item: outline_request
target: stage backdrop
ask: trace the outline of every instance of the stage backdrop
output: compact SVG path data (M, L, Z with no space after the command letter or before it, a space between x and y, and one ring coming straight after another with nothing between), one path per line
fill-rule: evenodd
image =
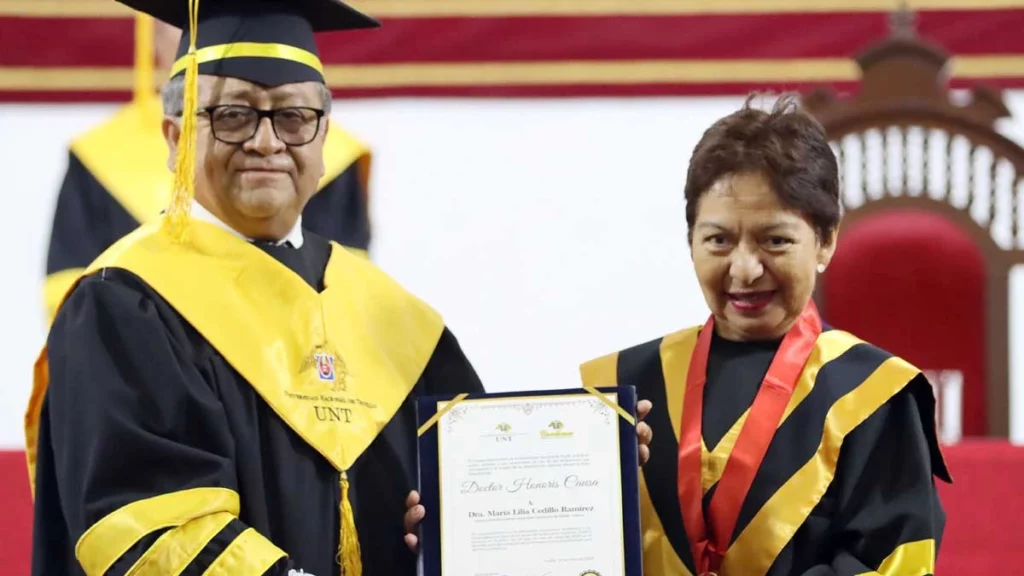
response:
M322 49L328 79L338 98L334 118L368 142L376 152L371 204L374 232L372 259L443 313L490 390L578 386L578 362L706 319L707 310L694 278L686 244L682 190L690 151L710 122L738 108L747 89L805 89L824 82L850 90L858 78L851 54L888 34L886 13L897 3L883 0L353 0L384 20L384 30L325 38ZM45 337L41 287L48 229L71 138L109 116L132 88L132 19L114 0L0 0L0 102L0 169L4 175L8 253L0 298L0 441L0 467L5 518L0 524L0 563L10 575L27 574L30 511L23 465L21 428L33 361ZM957 490L943 488L951 520L939 573L971 573L1014 564L1009 538L1021 531L1012 481L1023 468L1019 450L963 444L950 452ZM1017 120L1002 123L1002 132L1024 143L1024 90L1023 0L915 0L908 4L921 9L918 30L953 53L952 85L962 87L978 81L1011 90L1006 99ZM1024 443L1024 266L1010 277L1011 435ZM934 311L935 332L966 325L948 322L947 315L973 309L964 303ZM947 358L936 358L925 370L945 371ZM991 531L980 533L970 526L978 520ZM390 99L352 100L369 95Z
M742 96L710 98L546 100L437 100L337 101L334 119L367 140L376 152L371 207L375 236L371 249L373 260L443 312L489 388L499 390L578 386L578 362L703 320L708 312L695 280L686 242L682 191L690 152L708 124L742 104ZM0 375L0 446L20 447L22 414L28 394L31 366L44 336L41 291L48 226L66 160L65 144L75 135L113 111L110 105L0 105L0 155L11 216L6 223L8 237L15 240L7 258L8 281L0 284ZM1014 388L1024 390L1024 270L1011 276L1011 344ZM1024 395L1012 394L1013 435L1024 441ZM933 330L959 326L946 317L964 308L935 309ZM1013 112L1024 119L1024 91L1007 95ZM1002 125L1006 134L1023 142L1024 120ZM923 369L946 370L948 365L923 365Z
M432 101L338 102L334 118L367 139L376 151L377 169L373 188L374 260L442 311L489 388L499 390L577 386L577 362L703 320L708 313L694 278L685 240L682 188L688 157L705 126L742 103L741 97L649 100ZM72 136L110 113L110 106L0 105L0 160L5 178L7 256L5 280L0 288L0 448L20 448L22 415L28 393L31 364L44 337L41 290L48 224L66 158L63 147ZM940 575L997 569L1012 560L1010 535L1020 533L1020 500L1010 479L1024 472L1020 450L994 455L967 443L949 455L958 484L942 488L951 523L944 545ZM0 524L0 563L11 576L27 576L30 510L23 454L0 452L1 504L8 513ZM1024 358L1024 269L1014 272L1011 304L1012 358ZM1008 101L1016 114L1024 114L1024 93L1013 93ZM1015 406L1015 433L1021 438L1022 406ZM936 310L934 331L944 328L946 310ZM1019 390L1024 381L1019 359L1012 373ZM1010 125L1006 130L1021 142L1022 129ZM990 530L981 535L971 526L979 522Z
M352 0L356 6L383 20L383 29L322 36L319 43L327 78L339 100L336 118L375 147L373 258L445 312L490 387L497 389L576 385L575 365L583 359L702 320L706 310L693 279L685 242L681 193L688 155L703 130L716 118L735 109L748 89L803 90L826 83L842 91L857 89L858 69L852 56L899 30L910 30L951 53L950 85L965 87L979 82L1009 89L1024 88L1024 0L916 0L908 3L916 15L886 13L898 4L887 0L656 0ZM3 285L0 302L9 309L0 364L9 374L0 393L0 446L20 444L20 413L27 393L29 365L43 337L37 302L49 219L69 139L107 116L132 88L135 26L131 11L113 0L0 0L0 101L10 102L0 115L9 198L22 202L12 223L20 240L13 268L17 281ZM956 383L979 387L984 343L970 336L980 305L969 278L960 278L965 291L929 293L940 301L954 299L957 307L935 307L935 322L946 330L927 333L960 353L934 346L914 358L955 392L943 395L944 437L984 430L985 415L972 393L957 405ZM1011 273L1011 357L1024 358L1020 336L1022 272ZM1011 392L1012 436L1024 441L1024 393ZM1010 368L1015 390L1024 389L1024 359ZM889 315L890 309L836 321L838 325ZM1023 132L1020 118L1002 126L1011 135ZM1019 110L1020 94L1012 94L1010 107ZM970 338L975 345L955 347L959 338ZM911 281L902 294L922 289Z

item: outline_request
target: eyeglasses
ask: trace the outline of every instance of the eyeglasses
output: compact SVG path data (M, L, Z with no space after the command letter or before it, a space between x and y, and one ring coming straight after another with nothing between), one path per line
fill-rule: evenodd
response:
M254 137L263 118L269 118L278 139L289 146L301 146L309 143L316 137L321 119L325 114L324 110L307 107L288 107L269 110L263 110L243 105L215 105L201 108L200 112L209 116L212 133L215 139L228 144L239 145Z

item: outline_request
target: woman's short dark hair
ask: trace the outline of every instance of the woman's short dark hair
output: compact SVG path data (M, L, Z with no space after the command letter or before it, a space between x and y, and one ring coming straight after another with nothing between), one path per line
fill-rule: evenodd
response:
M741 109L715 122L704 134L694 150L690 161L685 188L686 218L691 242L699 199L721 178L731 174L758 172L766 177L783 204L802 213L811 220L818 236L824 242L829 241L841 218L837 161L821 124L802 108L795 94L783 94L770 111L757 110L750 105L757 93L750 95Z

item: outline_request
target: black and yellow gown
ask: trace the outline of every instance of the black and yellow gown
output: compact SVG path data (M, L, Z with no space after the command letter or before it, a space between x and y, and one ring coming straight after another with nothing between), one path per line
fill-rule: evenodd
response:
M155 219L168 204L174 175L167 167L168 150L161 131L162 105L159 97L154 93L141 95L118 110L112 117L77 137L69 146L67 167L58 195L49 237L44 294L47 317L52 320L56 305L71 284L91 262L116 241L139 226ZM372 157L370 149L336 122L331 122L324 145L325 174L303 212L303 227L365 256L371 240L368 194Z
M718 573L722 576L809 576L879 574L887 576L932 574L945 520L932 476L951 481L936 439L933 391L923 375L910 364L845 332L825 326L815 341L776 429L742 503ZM684 523L678 485L680 431L688 372L701 328L696 326L586 362L581 368L584 385L635 385L640 399L651 400L654 408L645 420L654 430L650 459L641 474L641 497L644 573L649 576L695 575L694 556ZM701 423L700 472L704 518L756 395L781 342L735 342L713 335L708 356Z
M364 576L415 575L416 557L403 542L405 501L417 478L415 396L484 391L476 373L439 315L380 272L372 263L307 230L301 247L255 246L210 223L193 221L188 246L173 245L159 229L159 219L124 237L92 264L59 308L36 368L35 385L26 421L27 447L35 501L32 575L214 574L286 576L291 570L317 576L338 575L340 554L354 554L345 537L358 535Z

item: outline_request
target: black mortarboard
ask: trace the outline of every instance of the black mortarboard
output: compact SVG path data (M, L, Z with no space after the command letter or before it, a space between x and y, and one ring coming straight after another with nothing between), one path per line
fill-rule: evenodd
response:
M198 9L196 42L198 73L239 78L270 87L293 82L324 81L323 71L313 33L380 27L377 21L338 0L200 0ZM185 0L116 0L130 7L179 28L183 31L171 77L184 73L190 42L189 2Z

